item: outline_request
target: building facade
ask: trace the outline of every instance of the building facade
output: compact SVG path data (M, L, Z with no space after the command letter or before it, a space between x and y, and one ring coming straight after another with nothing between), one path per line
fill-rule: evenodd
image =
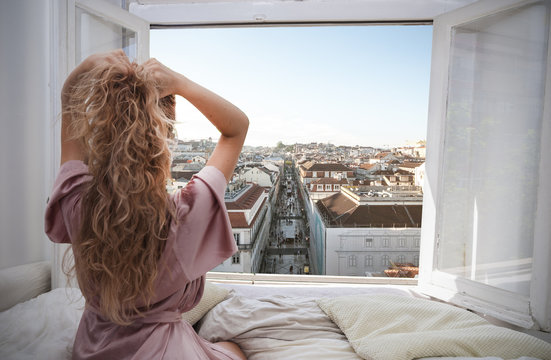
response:
M308 161L299 165L298 169L299 171L300 180L303 185L307 185L316 180L323 178L335 178L339 176L342 178L354 178L354 170L342 164L338 163L319 163Z
M421 221L422 205L422 193L417 189L395 187L393 193L376 187L365 186L355 188L343 187L339 193L318 201L313 208L310 248L314 267L319 273L326 275L369 276L384 276L384 270L397 263L408 263L418 267L419 261Z
M242 183L240 188L233 188L225 193L225 202L238 250L233 256L216 267L213 271L254 273L259 271L268 239L271 214L271 208L268 197L268 191L264 188L256 184L250 183Z

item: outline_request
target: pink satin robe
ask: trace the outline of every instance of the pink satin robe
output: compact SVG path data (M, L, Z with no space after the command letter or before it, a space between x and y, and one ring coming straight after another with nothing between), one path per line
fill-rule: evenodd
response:
M155 295L152 308L146 313L146 317L129 326L119 326L105 319L99 314L97 304L93 304L93 299L86 299L86 306L78 328L73 349L73 359L225 359L234 359L233 354L224 349L201 338L187 322L181 320L180 314L193 308L199 301L203 293L206 273L237 251L224 201L226 182L224 175L215 167L207 166L194 176L186 187L171 197L176 206L178 221L172 223L167 243L161 259L169 266L161 270L155 285ZM45 230L51 241L59 243L71 243L75 238L80 224L82 185L90 179L87 166L81 161L72 160L64 163L60 169L45 213Z

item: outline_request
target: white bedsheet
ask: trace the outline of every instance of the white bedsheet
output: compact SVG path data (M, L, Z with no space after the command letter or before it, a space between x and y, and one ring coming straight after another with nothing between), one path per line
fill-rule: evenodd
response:
M332 323L315 303L314 298L365 293L382 293L407 296L414 296L410 291L391 287L375 286L371 289L352 287L267 287L255 285L223 285L235 291L234 296L216 306L202 319L199 333L210 340L226 340L231 339L241 345L252 360L259 359L275 359L354 360L359 359L336 325ZM25 360L29 359L58 360L70 359L74 338L84 305L79 289L57 289L15 306L8 310L0 313L0 360ZM473 358L433 358L424 360L502 360L498 358ZM533 360L528 358L520 358L517 360Z
M84 306L84 301L79 289L67 288L59 288L17 305L6 311L0 313L0 359L34 360L38 359L45 360L57 360L70 359L75 335Z

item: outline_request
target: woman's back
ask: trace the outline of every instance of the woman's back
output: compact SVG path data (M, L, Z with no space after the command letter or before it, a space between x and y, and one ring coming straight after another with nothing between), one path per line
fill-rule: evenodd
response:
M205 273L233 254L236 250L223 198L227 180L231 175L246 134L248 121L242 112L221 98L153 60L141 65L132 64L120 52L93 56L78 67L67 80L63 90L62 163L46 213L46 232L53 242L71 242L74 254L76 275L87 304L75 341L74 358L82 359L135 358L194 358L232 359L233 353L198 337L190 326L181 320L181 313L192 308L202 297ZM165 182L170 173L170 134L174 119L167 116L173 108L160 100L171 94L181 95L194 104L223 133L206 167L197 174L183 190L170 196L166 193Z

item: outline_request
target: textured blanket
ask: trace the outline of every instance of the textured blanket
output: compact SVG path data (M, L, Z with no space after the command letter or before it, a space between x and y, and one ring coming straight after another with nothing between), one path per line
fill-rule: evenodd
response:
M461 356L484 357L494 356L506 359L513 359L526 356L547 360L551 360L551 344L526 334L493 325L477 315L470 312L450 305L428 300L387 295L347 296L317 300L318 305L337 325L343 332L358 355L365 359L382 360L407 360L426 357L448 357Z

